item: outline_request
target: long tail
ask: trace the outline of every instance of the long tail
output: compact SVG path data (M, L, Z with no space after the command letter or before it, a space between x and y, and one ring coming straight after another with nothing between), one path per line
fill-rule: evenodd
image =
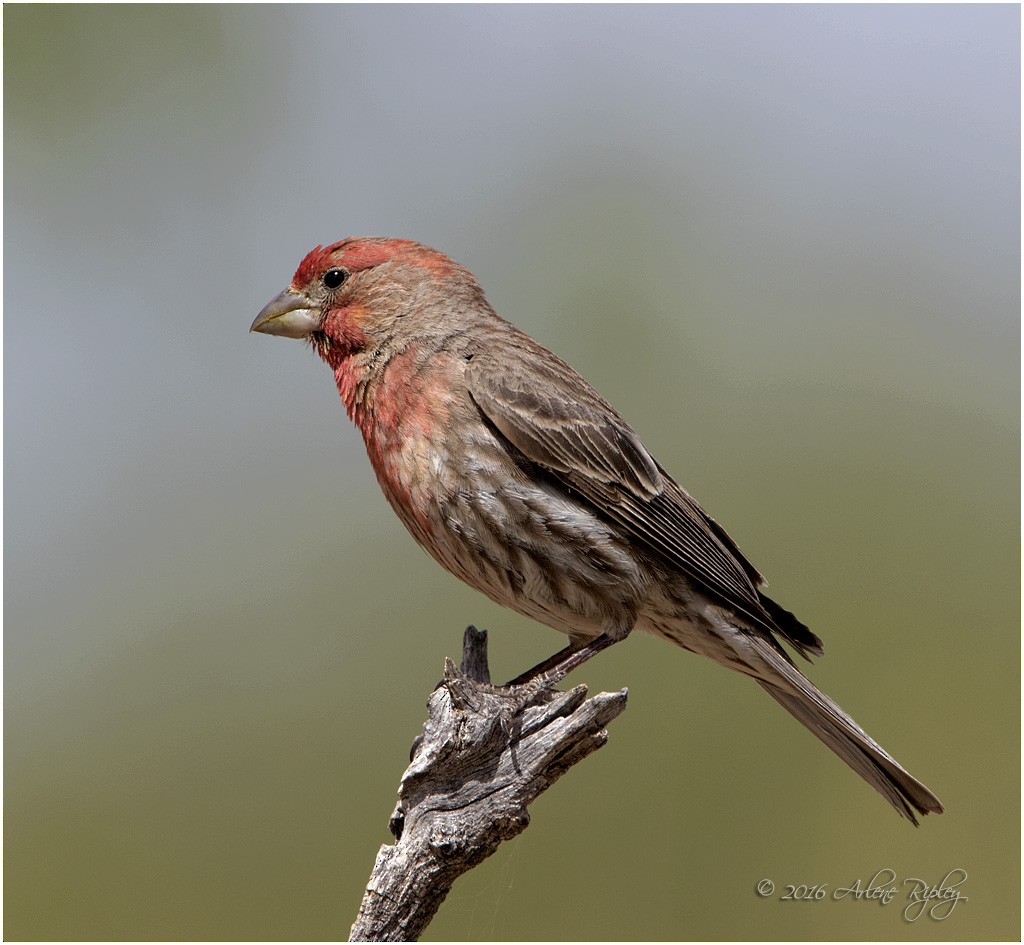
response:
M927 787L911 775L880 746L848 715L834 702L817 688L792 665L773 651L768 655L766 644L761 651L781 678L778 685L759 676L754 677L767 692L892 804L895 809L914 823L918 823L915 813L942 813L942 803Z

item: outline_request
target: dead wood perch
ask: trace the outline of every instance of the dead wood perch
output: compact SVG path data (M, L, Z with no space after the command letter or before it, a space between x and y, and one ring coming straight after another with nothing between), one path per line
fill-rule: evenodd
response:
M401 781L398 802L389 825L397 843L380 848L349 941L417 941L458 877L490 856L502 841L518 835L529 823L528 805L571 767L607 742L606 725L626 708L627 691L601 693L588 700L586 685L564 692L529 684L504 690L490 685L486 651L486 632L471 627L465 632L461 670L446 658L443 680L428 701L428 718L413 747L412 760Z

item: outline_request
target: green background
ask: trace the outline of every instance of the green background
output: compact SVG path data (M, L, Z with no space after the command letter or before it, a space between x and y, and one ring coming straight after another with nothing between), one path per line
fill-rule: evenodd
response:
M251 320L312 246L355 234L413 237L444 250L476 272L498 310L567 358L621 410L655 454L730 532L771 582L771 593L823 636L827 653L809 673L948 806L916 831L750 682L651 639L633 638L587 665L573 681L632 694L607 744L535 804L531 828L458 883L428 932L431 939L1019 939L1019 11L1018 7L5 7L5 936L9 939L338 939L348 934L430 691L469 621L490 628L494 675L508 678L563 645L560 636L493 605L443 572L414 545L385 504L324 367L300 344L246 335ZM963 901L946 921L904 921L904 902L786 902L756 896L756 883L850 886L884 868L937 883L952 869L966 870Z

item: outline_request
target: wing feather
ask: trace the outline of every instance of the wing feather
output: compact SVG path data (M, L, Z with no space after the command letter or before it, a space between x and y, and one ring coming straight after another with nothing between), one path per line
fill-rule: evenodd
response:
M587 502L599 516L620 526L634 539L687 576L718 601L728 605L761 628L780 633L804 655L821 652L821 641L796 619L757 590L764 579L720 526L655 462L632 429L601 396L574 371L527 336L517 335L514 343L504 348L500 359L487 352L477 352L467 366L467 380L474 403L496 430L532 462L542 467Z

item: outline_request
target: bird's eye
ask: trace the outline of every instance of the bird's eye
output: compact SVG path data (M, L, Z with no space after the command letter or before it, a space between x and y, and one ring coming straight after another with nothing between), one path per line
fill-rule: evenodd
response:
M346 270L339 268L331 268L323 274L322 281L327 289L334 290L340 287L346 280L349 274Z

